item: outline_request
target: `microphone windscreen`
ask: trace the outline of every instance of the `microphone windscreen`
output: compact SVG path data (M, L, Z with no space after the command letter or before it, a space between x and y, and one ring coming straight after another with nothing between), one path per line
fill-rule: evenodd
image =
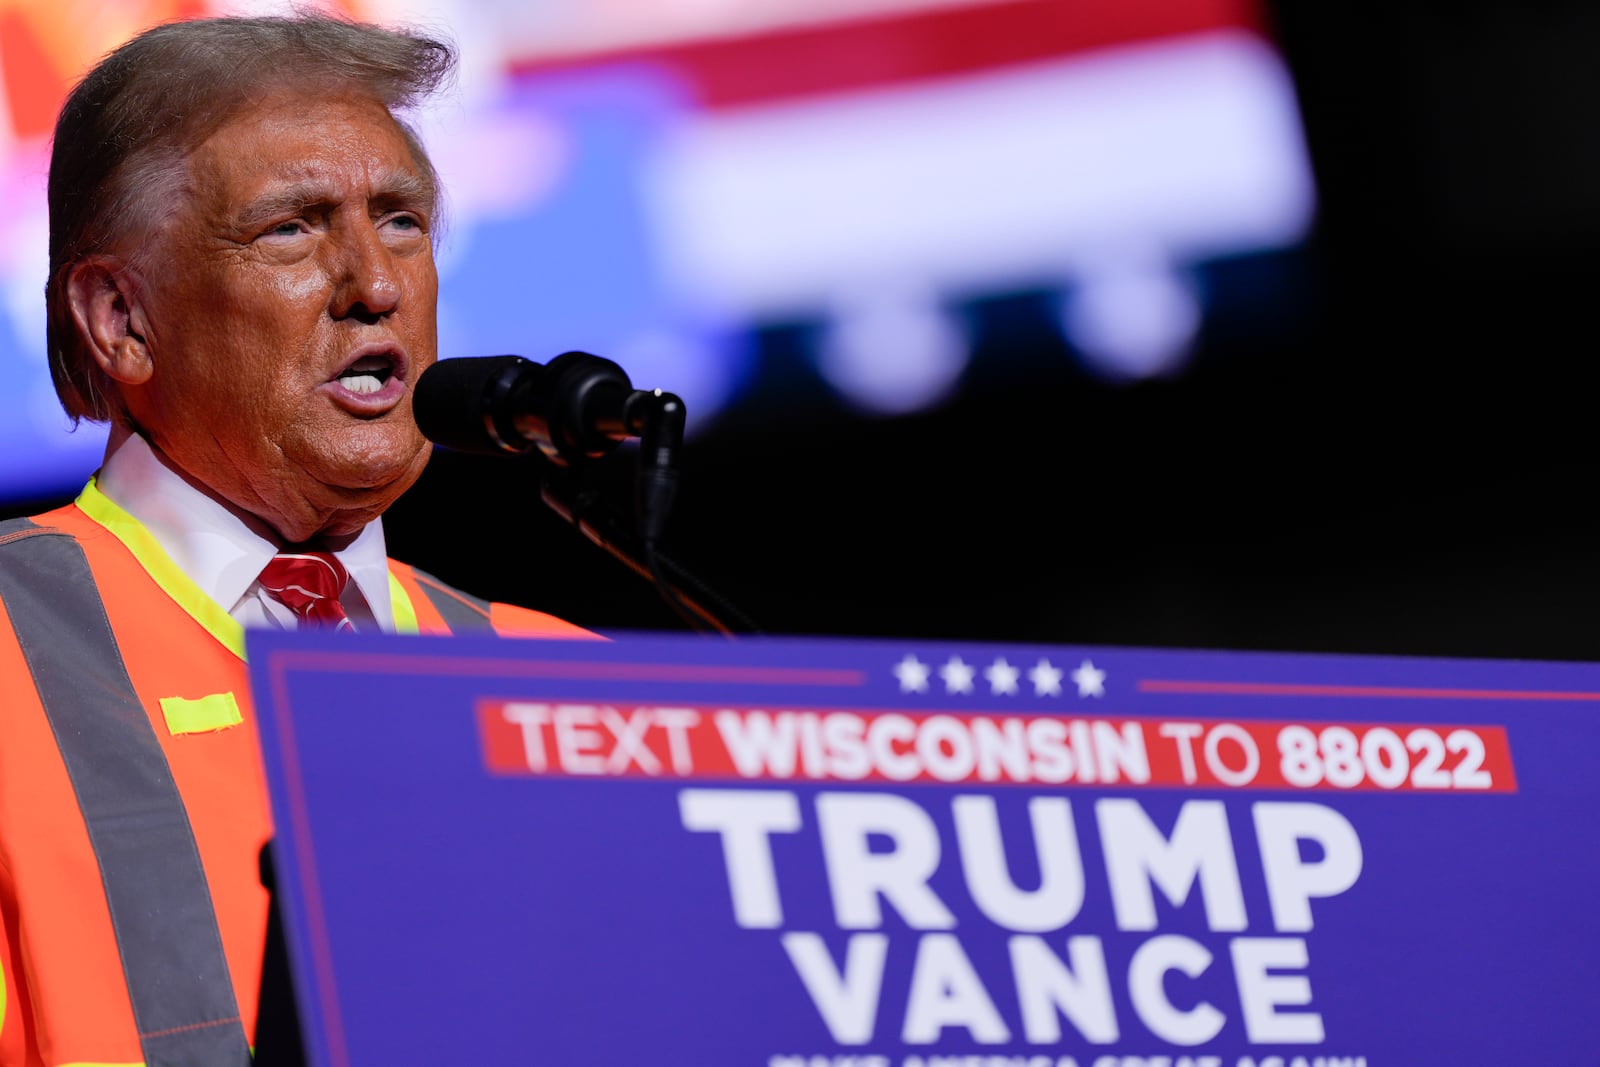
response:
M516 432L503 402L520 379L537 370L538 365L518 355L443 358L423 372L414 387L413 415L423 435L437 445L460 451L501 455L526 451L532 444Z

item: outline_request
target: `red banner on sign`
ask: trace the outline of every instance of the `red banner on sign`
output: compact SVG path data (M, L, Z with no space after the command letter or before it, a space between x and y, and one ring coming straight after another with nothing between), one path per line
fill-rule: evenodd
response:
M985 715L868 710L797 710L572 702L484 701L478 709L487 767L497 774L910 784L1007 784L1426 792L1516 792L1516 783L1505 727L1290 721L1166 719L1007 714Z

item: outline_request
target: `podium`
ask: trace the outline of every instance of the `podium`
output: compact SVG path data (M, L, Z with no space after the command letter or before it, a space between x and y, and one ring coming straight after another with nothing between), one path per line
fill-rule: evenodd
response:
M1585 1062L1600 1042L1600 925L1592 901L1600 870L1593 820L1600 807L1600 665L951 643L947 642L623 635L608 643L258 632L248 649L275 823L274 881L306 1061L319 1067L406 1063L740 1065L755 1067L1100 1067Z

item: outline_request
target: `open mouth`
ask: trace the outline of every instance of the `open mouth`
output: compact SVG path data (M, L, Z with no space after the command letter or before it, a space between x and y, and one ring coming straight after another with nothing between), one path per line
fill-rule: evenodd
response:
M375 394L383 390L396 372L395 358L387 355L373 355L360 358L339 374L337 378L338 383L350 392L360 395Z

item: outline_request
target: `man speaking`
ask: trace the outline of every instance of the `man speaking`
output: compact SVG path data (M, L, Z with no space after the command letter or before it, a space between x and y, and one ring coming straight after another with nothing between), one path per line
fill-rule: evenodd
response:
M111 423L106 461L73 505L0 527L0 1065L248 1064L268 915L257 855L272 831L243 659L245 626L317 626L435 634L489 625L501 633L571 637L588 632L547 615L478 600L386 557L380 515L418 479L432 448L412 420L412 386L435 359L437 176L416 136L400 117L450 78L455 54L439 39L321 17L192 20L155 27L108 56L74 89L57 122L50 172L49 362L68 414Z

